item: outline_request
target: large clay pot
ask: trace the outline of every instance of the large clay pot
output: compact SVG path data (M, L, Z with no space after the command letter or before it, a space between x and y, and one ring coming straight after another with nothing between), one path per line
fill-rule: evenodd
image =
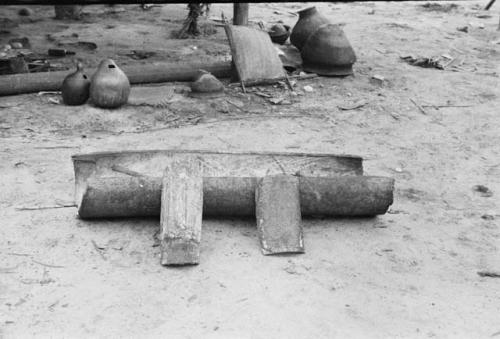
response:
M315 7L310 7L305 9L298 11L299 19L296 24L293 28L290 36L290 40L292 44L300 50L302 49L306 41L310 34L317 30L318 27L324 24L331 23L328 19L320 14Z
M130 92L130 84L128 79L124 72L116 65L114 61L110 59L106 59L101 62L97 70L92 77L90 88L90 97L92 101L96 106L104 108L115 108L127 103Z
M63 82L61 88L62 95L63 101L66 105L82 105L88 100L89 96L90 80L84 72L82 63L78 61L77 66L77 70L66 77Z
M353 73L352 66L356 60L356 56L353 49L348 40L343 30L339 25L329 24L324 24L318 28L315 32L310 35L303 47L301 54L303 62L303 67L304 71L326 76L345 76Z

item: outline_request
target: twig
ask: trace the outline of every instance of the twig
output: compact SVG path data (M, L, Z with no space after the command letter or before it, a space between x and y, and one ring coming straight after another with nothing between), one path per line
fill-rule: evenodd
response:
M0 108L3 109L17 107L22 105L24 103L17 103L19 104L7 105L0 105Z
M55 268L65 268L65 266L56 265L46 264L38 261L32 258L31 260L35 263L46 267Z
M120 165L113 165L111 168L113 171L129 175L135 177L144 177L146 176L138 172L131 170Z
M7 253L8 255L19 256L31 256L31 254L20 253L16 253L10 252L12 253Z
M95 249L99 254L102 258L103 260L107 260L103 253L102 254L103 249L99 247L95 241L93 240L91 240L92 243Z
M485 10L489 10L493 4L494 4L496 0L490 0L486 7L485 6Z
M285 72L285 76L286 82L290 90L293 91L293 86L288 75Z
M478 271L477 274L482 277L500 278L500 272L486 271Z
M285 76L273 79L267 79L249 80L245 81L245 85L248 86L272 85L275 84L280 81L286 81L287 79L300 80L307 80L312 79L318 77L318 75L313 73L310 74L286 76ZM239 86L242 84L238 83L231 83L227 86L233 87L231 86Z
M0 273L14 273L13 270L17 269L19 265L19 264L13 267L0 268Z
M421 107L432 107L439 108L456 107L471 107L474 105L421 105Z
M291 114L273 115L267 114L265 115L256 115L244 116L242 117L236 116L215 121L209 121L205 122L208 124L211 123L215 123L228 121L243 120L257 118L271 118L269 119L276 118L307 118L308 116L301 115L295 114Z
M416 101L411 98L408 99L422 112L420 113L424 113L422 114L427 115L427 113L422 106L419 105Z
M221 141L227 145L231 147L234 147L232 144L222 138L218 136L216 136L217 139Z
M281 170L283 174L286 174L286 171L284 167L280 161L274 156L272 157L275 162L277 163Z
M364 100L360 100L350 105L337 105L338 108L345 111L346 110L353 110L359 108L360 108L366 105L368 103Z
M24 207L16 207L16 210L22 211L29 210L38 210L55 209L73 207L77 207L77 205L73 203L73 204L54 205L50 206L38 206L28 207L30 206Z
M33 147L36 149L62 149L69 148L67 149L74 148L79 148L79 146L74 146L62 145L60 146L45 146Z
M234 106L241 111L245 111L235 103L230 100L226 99L225 101Z

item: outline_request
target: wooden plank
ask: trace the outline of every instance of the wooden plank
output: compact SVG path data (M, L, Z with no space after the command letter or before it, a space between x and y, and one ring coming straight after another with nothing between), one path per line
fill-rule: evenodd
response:
M302 231L299 190L299 181L296 176L284 175L278 176L267 176L262 179L257 186L255 195L256 205L256 217L258 230L262 253L265 255L285 253L304 253L303 235Z
M199 264L202 220L203 192L203 180L201 176L201 170L199 162L195 159L191 159L187 161L177 161L170 164L166 169L164 174L161 201L161 261L162 265L178 265Z
M299 185L301 212L303 216L343 216L347 217L364 216L373 216L385 213L393 201L394 178L361 176L345 177L338 176L329 178L315 177L299 177ZM94 178L88 181L82 186L76 200L79 216L85 218L134 217L141 216L160 216L161 178L154 178L127 176L109 178ZM255 191L259 177L209 177L203 179L203 191L204 197L203 206L203 214L207 216L226 216L253 217L255 213Z

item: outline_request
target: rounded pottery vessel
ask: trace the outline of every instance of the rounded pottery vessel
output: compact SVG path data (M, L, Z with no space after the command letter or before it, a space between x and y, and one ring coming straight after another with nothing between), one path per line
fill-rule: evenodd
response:
M286 25L278 24L277 25L273 25L269 31L268 32L273 43L282 44L284 44L290 35L291 30L290 26Z
M83 70L83 65L79 62L77 65L77 70L66 77L63 82L61 88L63 102L67 105L82 105L88 100L89 96L90 84L90 80Z
M208 98L221 96L224 92L224 85L214 76L210 73L203 70L199 70L194 80L191 84L191 91L190 96L194 97L203 98Z
M90 88L90 97L92 101L96 106L104 108L116 108L126 103L127 103L130 92L130 83L128 78L122 70L116 65L114 61L110 59L106 59L101 62L97 70L92 77Z
M304 71L326 76L345 76L353 74L352 66L356 60L356 55L343 30L339 25L329 24L324 24L317 29L314 33L309 36L301 52L303 63L303 67Z
M309 7L302 10L298 11L299 17L298 21L293 28L290 37L290 42L301 51L309 35L316 31L318 27L324 24L330 23L330 21L325 17L321 15L315 7Z

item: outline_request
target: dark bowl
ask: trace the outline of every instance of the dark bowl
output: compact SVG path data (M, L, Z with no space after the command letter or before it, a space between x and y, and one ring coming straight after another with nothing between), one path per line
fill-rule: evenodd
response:
M284 44L290 35L291 31L291 27L287 25L282 25L285 27L286 31L285 33L277 33L272 31L268 31L268 33L273 43L282 44Z

